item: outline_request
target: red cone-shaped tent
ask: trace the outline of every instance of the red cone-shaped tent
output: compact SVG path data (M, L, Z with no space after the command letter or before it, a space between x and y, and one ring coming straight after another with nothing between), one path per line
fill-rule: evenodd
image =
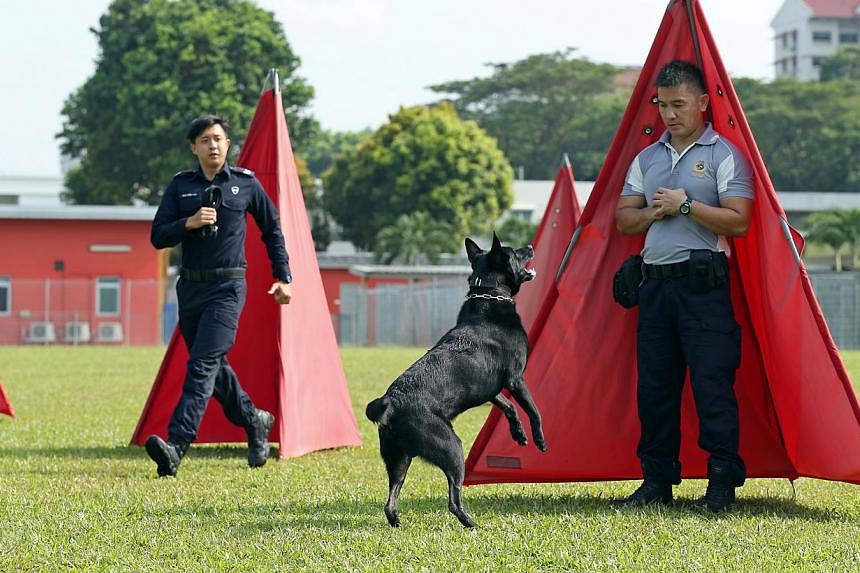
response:
M636 310L625 310L611 300L611 277L626 257L641 250L645 236L624 237L615 229L614 212L627 170L635 155L659 136L663 129L655 101L654 79L661 66L674 58L700 62L707 80L714 128L746 153L756 174L756 198L751 226L745 237L731 240L732 295L736 317L742 328L742 361L735 384L740 410L740 451L751 477L811 477L860 483L860 407L813 293L808 275L798 253L803 241L788 226L750 129L697 0L675 0L669 5L606 160L574 234L558 278L558 296L532 346L525 378L542 413L549 451L543 455L534 446L518 447L495 411L482 429L467 459L466 483L561 481L589 481L640 478L642 474L635 451L640 434L636 408ZM682 404L682 476L701 479L706 476L706 454L697 447L698 421L687 383Z
M14 411L11 403L1 383L0 385L0 414L5 414L11 417L15 417Z
M246 245L248 297L240 321L237 340L228 357L243 386L257 406L275 413L276 421L270 440L279 441L279 457L291 457L317 450L361 443L326 301L312 237L290 142L276 73L273 88L261 96L237 165L253 170L278 209L294 281L291 286L293 298L289 305L278 306L267 292L273 280L269 260L253 219L249 218ZM150 434L166 435L168 422L181 394L188 356L187 348L177 329L172 338L131 442L142 445ZM245 430L228 422L216 400L211 399L195 442L246 442Z
M558 171L553 189L533 242L535 254L532 265L537 272L535 279L526 285L517 296L517 309L530 340L535 340L557 296L555 277L571 237L581 215L581 208L575 192L575 184L571 165L565 155L565 161Z

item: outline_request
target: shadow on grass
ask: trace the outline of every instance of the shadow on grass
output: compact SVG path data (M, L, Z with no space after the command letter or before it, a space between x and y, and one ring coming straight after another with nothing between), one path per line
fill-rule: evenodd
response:
M148 457L143 447L135 445L124 445L126 446L102 447L65 447L43 448L0 448L0 458L23 458L33 457L56 458L97 459L117 459L122 460ZM187 459L218 459L247 458L247 445L238 444L232 445L210 446L201 447L195 446L189 450ZM271 459L277 459L277 449L273 447L270 451Z
M487 526L508 516L516 516L527 519L531 516L612 516L619 513L646 519L659 513L661 519L689 520L693 516L701 519L748 518L770 517L802 521L827 522L840 519L824 510L801 506L789 500L766 498L746 498L740 501L732 512L721 514L700 513L692 508L693 500L680 500L674 507L665 509L645 508L617 512L609 506L609 500L601 496L531 495L489 496L471 495L466 501L466 507L479 526ZM236 537L252 536L264 532L311 528L333 531L350 531L390 529L383 513L384 498L359 497L348 499L333 499L322 501L300 501L285 499L283 503L226 508L222 506L166 507L146 512L157 518L203 519L215 523L229 523ZM406 528L411 524L426 529L428 520L445 527L460 527L455 517L447 512L447 496L426 496L414 497L403 495L400 501L401 517Z

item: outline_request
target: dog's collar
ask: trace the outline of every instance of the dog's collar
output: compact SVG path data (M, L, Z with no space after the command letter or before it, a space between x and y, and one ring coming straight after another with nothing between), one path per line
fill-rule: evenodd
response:
M493 289L497 289L501 291L510 299L511 294L511 290L508 286L493 279L490 279L478 276L470 276L468 282L471 287L479 287Z
M471 293L466 295L465 299L483 299L494 300L513 303L513 299L509 296L495 295L484 293Z

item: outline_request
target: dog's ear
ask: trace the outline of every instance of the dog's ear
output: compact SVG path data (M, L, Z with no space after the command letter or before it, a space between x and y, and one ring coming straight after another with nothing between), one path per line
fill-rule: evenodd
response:
M473 241L469 238L465 238L465 246L468 258L471 264L473 260L485 252Z
M493 238L491 250L500 250L502 247L501 243L495 231L493 231Z

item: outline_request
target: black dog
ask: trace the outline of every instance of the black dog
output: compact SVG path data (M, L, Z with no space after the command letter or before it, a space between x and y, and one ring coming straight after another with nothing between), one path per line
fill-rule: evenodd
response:
M464 459L462 445L451 424L451 420L464 411L489 401L500 409L508 419L512 436L521 445L527 444L527 438L514 406L501 392L506 388L529 416L534 442L541 451L546 451L540 415L522 378L528 354L528 339L511 297L518 292L522 283L534 278L535 272L524 267L535 255L531 246L516 249L503 247L494 233L492 248L488 253L467 237L465 245L473 271L470 277L467 298L459 313L456 326L445 334L434 347L395 380L383 396L370 402L366 409L367 418L378 424L381 455L385 463L389 479L389 496L384 510L390 526L399 526L398 497L412 459L418 456L441 468L448 480L449 492L448 508L465 527L474 527L474 523L463 507L461 493L464 476Z

